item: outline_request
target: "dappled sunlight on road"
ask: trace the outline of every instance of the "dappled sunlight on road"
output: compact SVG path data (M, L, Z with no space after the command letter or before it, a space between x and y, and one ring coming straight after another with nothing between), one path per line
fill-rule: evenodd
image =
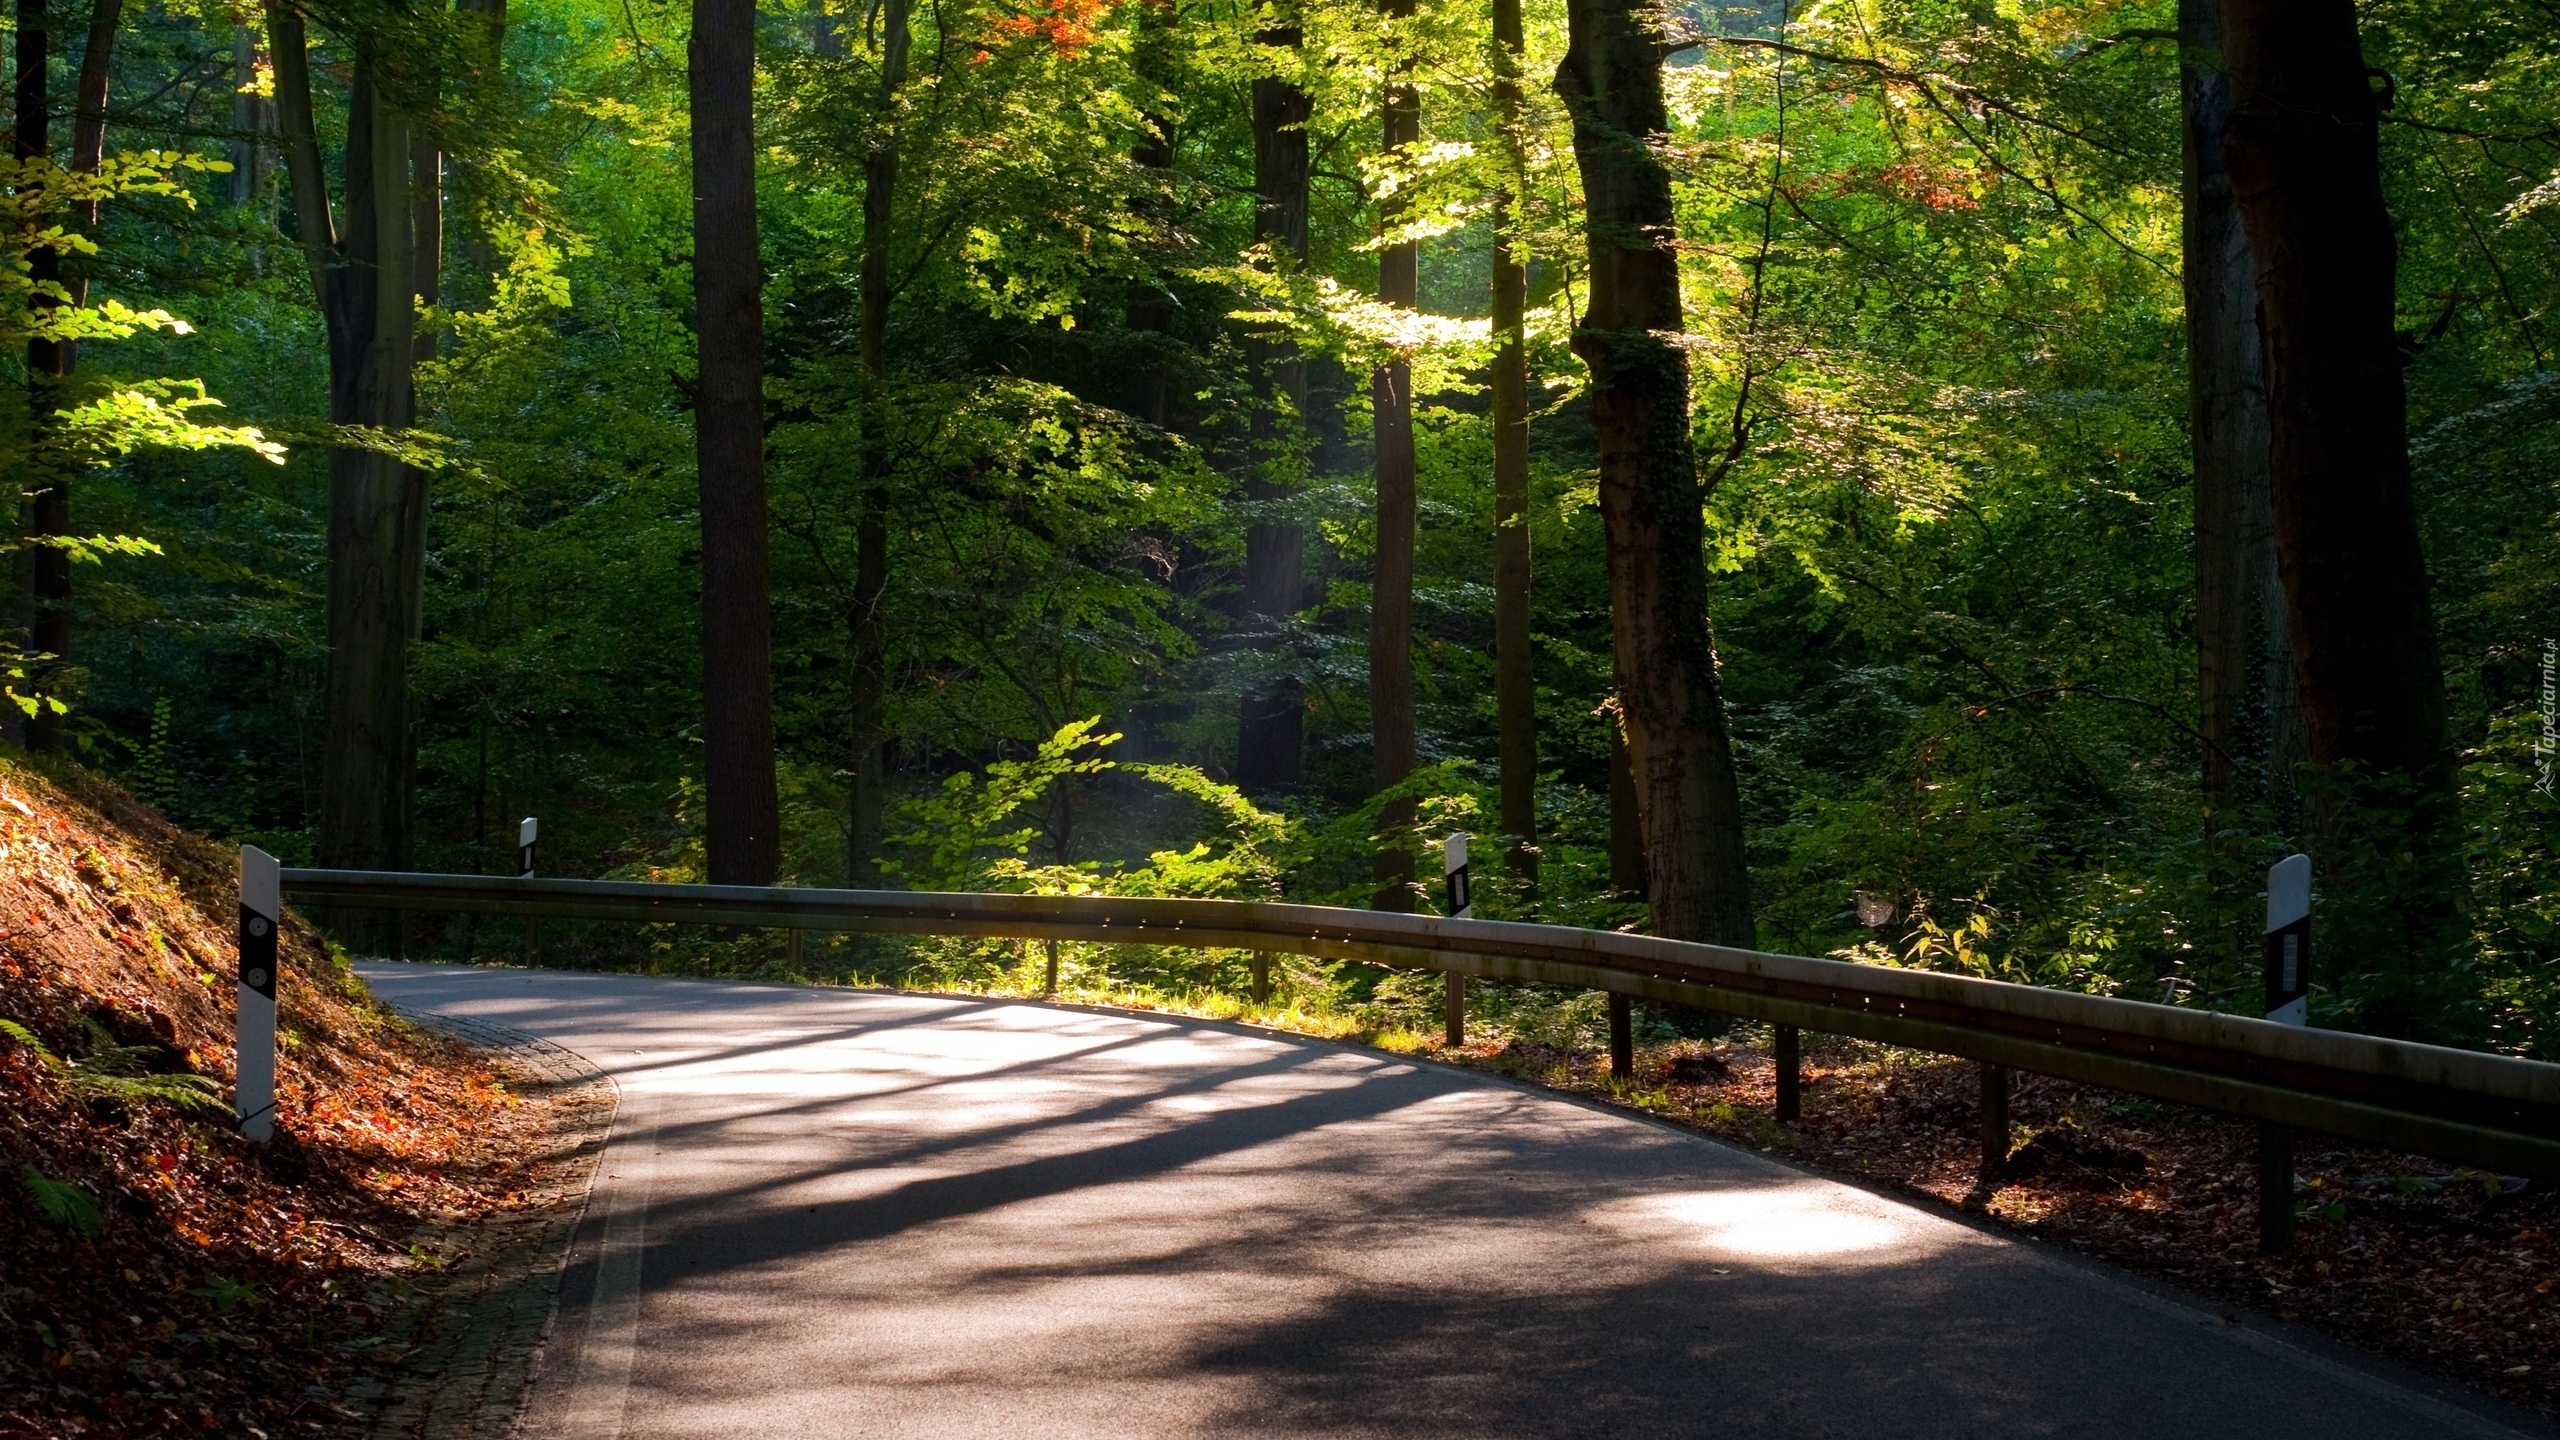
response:
M578 1433L544 1419L574 1410L624 1416L615 1438L1022 1436L1620 1437L1639 1434L2192 1437L2399 1437L2408 1415L2313 1387L2199 1324L2131 1307L1957 1223L1664 1127L1404 1058L1182 1019L877 992L423 966L367 966L386 995L538 1030L612 1073L621 1090L620 1134L653 1137L608 1155L606 1212L631 1245L618 1291L589 1260L564 1282L551 1390L537 1389L526 1435ZM586 1366L588 1327L623 1340L624 1372Z
M1741 1262L1776 1262L1789 1266L1862 1267L1916 1264L1968 1243L1991 1243L1959 1227L1908 1206L1896 1205L1834 1183L1788 1178L1766 1184L1642 1196L1591 1207L1588 1218L1633 1239Z

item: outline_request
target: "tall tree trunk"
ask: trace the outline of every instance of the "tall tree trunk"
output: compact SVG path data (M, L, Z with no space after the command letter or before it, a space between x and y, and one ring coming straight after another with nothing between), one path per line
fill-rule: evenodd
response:
M1505 162L1505 188L1494 197L1491 322L1496 347L1491 370L1490 418L1492 433L1497 732L1500 826L1510 843L1505 862L1513 879L1534 893L1537 877L1536 816L1537 744L1531 625L1532 536L1529 519L1528 466L1529 423L1525 353L1526 269L1519 261L1513 231L1517 188L1526 176L1520 138L1522 103L1519 79L1524 36L1521 0L1494 0L1492 15L1495 123Z
M1278 255L1304 260L1308 249L1310 149L1305 125L1312 111L1308 95L1290 80L1264 75L1252 84L1252 129L1255 151L1255 237ZM1290 497L1309 400L1306 365L1293 343L1266 333L1248 340L1248 360L1255 386L1245 495L1256 506L1270 506ZM1288 626L1303 602L1305 533L1296 522L1258 516L1247 525L1243 623L1245 643L1269 655L1289 650ZM1296 785L1303 772L1303 707L1298 679L1288 673L1249 687L1242 704L1236 778L1248 790L1260 792ZM1295 53L1303 33L1293 20L1260 33L1257 43Z
M330 452L328 627L329 660L323 698L325 731L318 850L323 865L397 870L409 864L412 722L406 670L417 623L428 490L421 475L389 456L345 446ZM288 3L268 6L278 126L294 198L297 236L327 328L333 423L402 430L414 423L414 232L410 123L383 92L380 55L369 45L357 46L344 163L347 227L337 234L313 124L306 35L302 18Z
M1573 117L1575 149L1586 195L1590 298L1571 343L1587 366L1600 455L1599 489L1613 605L1614 657L1645 844L1653 931L1674 938L1747 946L1752 936L1740 806L1710 627L1701 500L1690 433L1687 360L1675 339L1683 324L1669 176L1650 146L1668 130L1657 40L1632 0L1569 0L1570 47L1555 82Z
M702 598L707 861L712 883L772 884L779 866L779 821L772 725L768 519L764 471L763 347L753 124L755 13L753 0L696 0L689 58L694 180L694 281L698 337L697 454L702 536Z
M851 619L853 700L851 721L853 760L849 801L848 882L858 888L877 885L887 778L885 607L888 555L885 489L891 477L888 432L891 417L886 352L886 324L891 299L890 269L900 151L895 129L884 128L865 160L864 235L860 281L860 353L866 389L861 513L857 521L855 611ZM884 3L879 99L883 127L889 126L897 96L906 79L911 45L909 0L888 0Z
M411 125L405 224L407 240L407 300L412 318L411 369L436 358L437 338L433 328L416 328L414 316L441 304L441 279L444 256L444 158L437 137L423 123ZM405 572L410 588L406 603L408 642L413 651L423 638L423 583L426 575L431 473L421 468L403 466L413 509L406 539L410 549ZM414 793L417 764L418 726L413 706L403 751L403 793Z
M28 462L20 554L28 692L39 704L22 729L28 748L47 752L64 748L64 716L56 709L68 684L72 612L69 552L59 543L70 533L70 458L60 448L56 422L62 379L61 345L48 337L29 340L26 355L29 416ZM17 8L16 75L13 153L20 160L49 159L51 142L49 97L50 19L46 0L19 0ZM40 288L60 282L62 275L61 253L49 248L31 250L29 280ZM39 292L29 303L39 311L53 309L59 302Z
M31 341L28 353L32 455L37 478L26 503L30 544L22 561L27 618L26 648L55 657L33 672L31 691L52 703L67 685L74 626L72 578L67 552L40 542L70 535L70 460L54 447L52 419L79 358L74 340ZM106 109L122 0L100 0L94 9L74 91L73 140L69 169L76 174L95 174L102 165ZM41 6L32 29L21 12L20 61L33 60L35 75L20 71L19 123L28 158L49 146L49 122L42 85L48 36ZM31 718L8 706L13 736L39 751L64 748L63 716L47 702ZM66 275L60 253L45 249L31 255L31 278L62 280L74 308L84 305L89 282L84 267L72 266ZM95 234L100 205L91 198L71 205L70 228L79 233ZM32 77L39 85L31 97L25 83Z
M96 0L75 88L73 145L70 169L77 174L96 174L102 164L107 117L106 109L112 82L115 49L121 18L122 0ZM94 233L99 214L99 203L93 199L80 202L74 207L76 223L85 233ZM85 303L88 281L85 272L73 275L69 287L75 304ZM63 373L70 374L76 361L76 346L66 343L63 349Z
M259 192L259 166L262 152L256 141L260 115L260 98L251 90L256 78L256 36L250 25L240 24L233 26L232 74L234 85L230 135L226 142L227 159L233 168L227 178L226 195L233 206L251 204Z
M1173 0L1139 0L1131 53L1130 66L1143 87L1138 102L1144 128L1131 153L1135 165L1160 175L1171 170L1176 160L1174 107L1178 102L1182 77L1176 51L1178 36ZM1133 412L1159 428L1172 424L1175 409L1173 346L1168 342L1143 342L1148 346L1137 351L1130 399ZM1126 311L1127 329L1135 335L1163 336L1171 329L1172 308L1159 276L1143 274L1131 280ZM1174 224L1165 189L1149 189L1136 208L1154 236L1169 239Z
M1412 640L1415 531L1417 522L1416 469L1410 365L1398 358L1375 370L1372 380L1376 548L1371 620L1369 696L1373 738L1373 779L1381 790L1402 782L1417 765ZM1412 909L1414 868L1411 834L1417 808L1411 799L1389 801L1380 814L1373 908L1404 913ZM1407 67L1393 61L1381 109L1382 149L1389 156L1414 145L1420 134L1419 96L1402 78ZM1381 253L1379 297L1385 303L1412 309L1418 301L1418 246L1406 242L1388 245ZM1380 0L1380 11L1390 20L1390 44L1401 47L1406 39L1394 22L1413 15L1413 0ZM1391 196L1381 207L1381 224L1392 229L1402 217L1403 202Z
M295 214L295 237L304 256L316 303L324 310L332 353L334 402L341 316L333 294L339 242L331 213L326 178L316 140L308 66L307 38L304 19L288 0L269 0L266 9L278 133Z
M2222 41L2232 96L2224 152L2254 265L2266 380L2275 543L2333 893L2363 894L2374 909L2355 935L2341 935L2341 958L2382 975L2359 1023L2422 1028L2436 969L2461 942L2453 898L2461 881L2443 688L2406 444L2406 396L2394 324L2396 240L2381 188L2377 101L2360 48L2353 0L2222 0Z
M330 655L324 697L326 728L319 847L323 864L352 868L405 869L410 857L411 712L406 674L416 623L426 498L422 477L394 457L343 447L331 453L328 625ZM351 94L345 172L347 232L328 274L334 416L344 423L402 431L413 424L414 305L411 270L410 123L383 90L381 57L369 46L359 45Z
M2256 275L2222 151L2231 93L2221 54L2220 0L2181 0L2184 275L2194 493L2199 702L2206 829L2225 953L2243 960L2255 954L2258 928L2246 916L2257 882L2240 855L2234 828L2247 807L2266 806L2279 829L2291 832L2298 824L2297 773L2307 754L2275 555L2265 381L2257 314Z

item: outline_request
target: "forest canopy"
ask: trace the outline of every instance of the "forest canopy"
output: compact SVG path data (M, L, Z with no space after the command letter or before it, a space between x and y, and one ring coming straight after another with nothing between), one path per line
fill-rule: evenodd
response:
M1661 932L2255 1013L2263 871L2298 849L2321 865L2320 1022L2560 1059L2560 885L2551 737L2560 593L2560 19L2543 0L2072 3L1832 0L1657 9L1610 0L1016 0L784 5L574 0L224 4L16 0L15 160L5 176L6 460L18 481L11 738L108 771L182 823L299 861L512 874L518 816L541 816L545 873L953 888L1077 887L1435 909L1441 837L1482 836L1477 914ZM2317 92L2371 138L2315 154L2268 97ZM712 938L736 966L911 966L858 946L822 961ZM461 925L400 943L459 955L496 942Z

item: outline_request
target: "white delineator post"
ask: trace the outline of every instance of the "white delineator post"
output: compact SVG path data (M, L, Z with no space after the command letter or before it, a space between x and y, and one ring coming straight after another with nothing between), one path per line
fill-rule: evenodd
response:
M1444 844L1445 910L1450 918L1470 918L1472 911L1469 864L1468 835L1462 831L1449 836ZM1464 1043L1465 1013L1464 977L1456 972L1445 972L1444 977L1444 1039L1447 1046L1454 1048Z
M2265 935L2265 1019L2298 1027L2307 1025L2307 1003L2311 893L2311 864L2309 856L2298 853L2279 862L2269 870Z
M535 853L538 836L538 818L529 816L521 820L519 829L518 878L531 878L535 872ZM538 957L540 938L540 917L529 914L525 921L524 960L527 965L533 964Z
M2263 960L2266 1020L2282 1024L2306 1027L2310 953L2311 865L2309 856L2298 853L2277 863L2269 870ZM2270 1121L2260 1123L2260 1249L2268 1254L2289 1250L2295 1231L2293 1142L2290 1128Z
M281 909L279 861L256 847L244 846L240 853L240 888L235 1075L235 1111L240 1132L253 1141L265 1142L273 1138L276 1035L275 1025Z

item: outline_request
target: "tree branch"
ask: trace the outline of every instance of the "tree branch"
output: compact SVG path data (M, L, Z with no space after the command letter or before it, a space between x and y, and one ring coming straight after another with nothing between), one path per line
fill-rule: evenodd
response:
M315 304L328 309L327 277L337 246L324 171L314 129L306 33L303 18L289 0L268 0L267 8L278 125L292 189L296 215L296 234L310 270Z

